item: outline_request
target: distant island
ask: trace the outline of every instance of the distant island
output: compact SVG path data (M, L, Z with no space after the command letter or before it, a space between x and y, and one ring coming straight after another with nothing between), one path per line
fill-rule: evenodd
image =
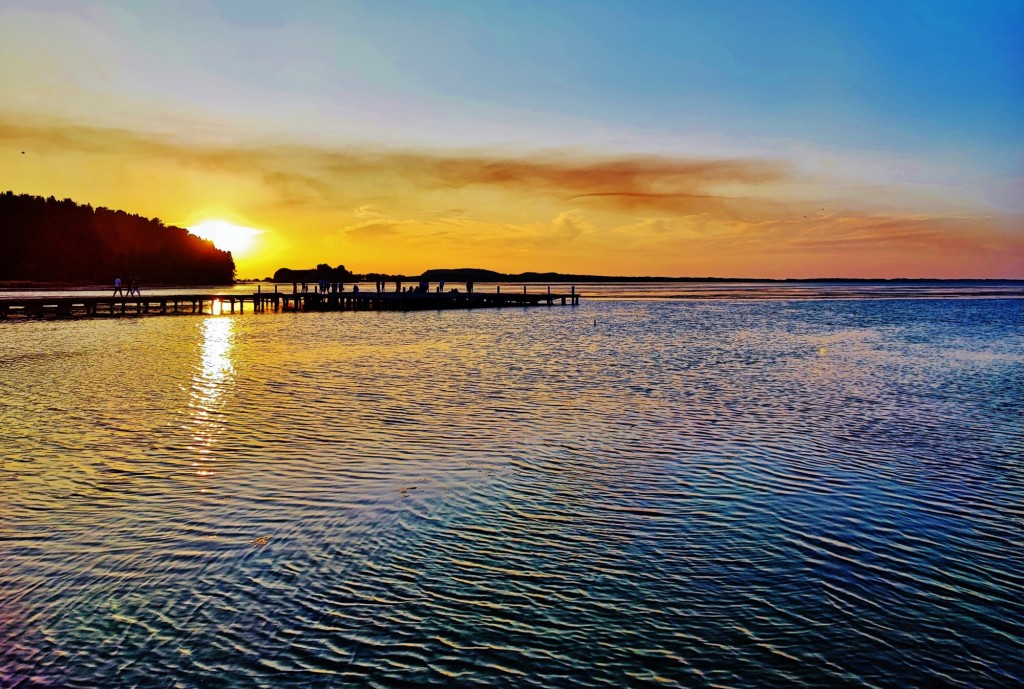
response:
M58 200L8 191L0 194L0 281L11 283L32 283L107 284L119 277L123 279L137 278L144 284L186 285L215 284L232 284L236 267L230 252L219 250L209 241L196 237L183 228L165 225L162 221L107 208L79 204L70 199Z
M814 283L818 282L843 283L912 283L955 282L983 282L987 283L1016 282L1012 280L976 279L900 278L854 278L832 277L798 278L715 277L622 276L579 274L567 274L552 272L503 273L491 270L474 268L430 269L418 275L392 275L380 273L370 273L362 276L364 280L423 280L433 282L443 280L449 283L471 282L552 283L663 283L667 282L734 283Z
M321 264L312 269L279 268L272 277L244 280L242 282L293 283L339 282L408 281L444 282L453 284L470 282L477 283L535 283L558 284L609 283L868 283L902 284L953 283L1017 284L1021 280L981 278L879 278L827 277L802 278L649 276L624 276L538 272L504 273L482 268L438 268L426 270L419 274L401 274L377 272L354 274L341 265L333 268L327 264Z
M319 264L313 269L301 269L279 268L269 281L280 283L331 283L352 282L357 277L342 265L333 268L327 264Z

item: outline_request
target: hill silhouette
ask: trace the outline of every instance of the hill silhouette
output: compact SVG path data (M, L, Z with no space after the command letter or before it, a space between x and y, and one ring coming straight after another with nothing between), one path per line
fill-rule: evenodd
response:
M185 229L166 225L159 219L151 219L117 210L78 204L70 199L58 200L8 191L0 194L0 281L108 283L117 278L137 277L144 283L187 285L204 284L231 284L234 279L235 266L230 252L218 250L211 242L192 235Z
M801 278L790 278L686 276L650 276L569 274L553 272L537 272L503 273L487 269L469 268L451 269L430 269L412 278L433 281L443 280L455 283L469 280L477 282L506 282L583 283L644 283L667 282L688 283L693 282L708 283L879 283L902 284L937 283L982 282L992 284L1020 282L1015 280L983 279L890 278L825 277ZM369 274L366 278L378 277L382 278L399 277L410 280L410 276L391 276L383 274Z
M276 271L273 277L273 282L282 283L296 282L315 283L322 281L330 283L355 281L355 276L341 264L334 269L328 264L318 264L315 269L299 269L281 268Z

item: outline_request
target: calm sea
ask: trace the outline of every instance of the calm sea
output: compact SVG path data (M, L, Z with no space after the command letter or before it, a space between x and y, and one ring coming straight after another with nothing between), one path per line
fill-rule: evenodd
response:
M838 294L829 286L689 294L687 286L604 288L577 307L429 312L259 314L0 323L0 687L806 687L1020 687L1024 671L1024 304L1018 296L944 285L935 292L869 285Z

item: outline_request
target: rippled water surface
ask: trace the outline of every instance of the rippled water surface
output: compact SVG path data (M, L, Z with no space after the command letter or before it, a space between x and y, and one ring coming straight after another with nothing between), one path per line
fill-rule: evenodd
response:
M461 312L277 314L0 323L0 687L273 687L290 686L711 687L1018 687L1024 680L1024 299L584 300L582 306Z

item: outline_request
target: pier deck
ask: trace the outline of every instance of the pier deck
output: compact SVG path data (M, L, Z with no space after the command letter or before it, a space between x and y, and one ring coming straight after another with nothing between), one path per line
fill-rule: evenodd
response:
M521 291L417 293L411 292L339 292L335 293L259 291L251 294L200 295L186 294L159 294L127 297L75 296L0 298L0 320L11 318L74 318L161 315L201 315L243 313L247 310L258 313L268 312L347 311L378 310L399 311L566 305L578 305L580 296L574 289L568 293L527 292L525 288Z

